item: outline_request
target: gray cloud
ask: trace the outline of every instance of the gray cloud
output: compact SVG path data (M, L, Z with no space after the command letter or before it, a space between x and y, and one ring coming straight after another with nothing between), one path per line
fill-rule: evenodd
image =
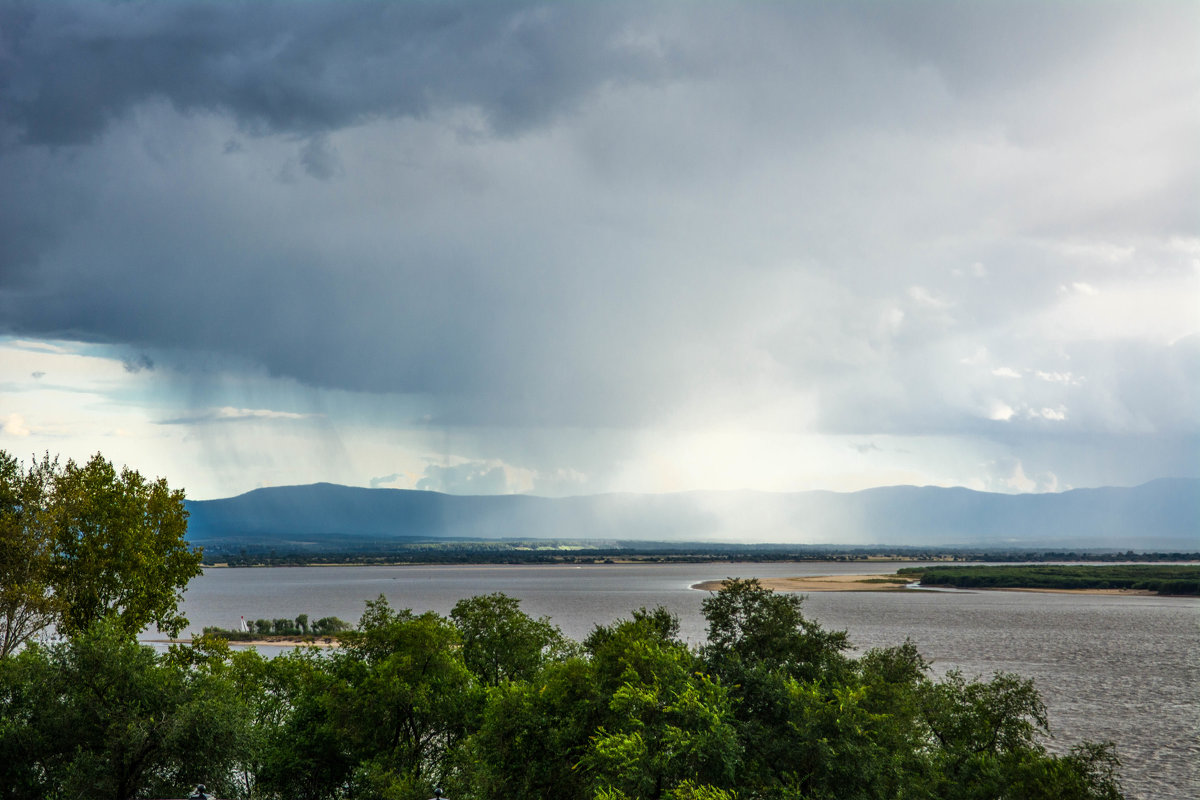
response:
M327 138L323 136L315 136L308 141L300 151L300 160L307 174L320 180L329 180L339 173L340 167L340 162L336 153L330 148Z
M1195 236L1197 175L1194 36L1200 12L1185 4L759 4L108 3L5 4L0 23L0 331L143 347L179 375L209 362L335 390L420 397L431 426L620 428L727 420L852 434L941 432L1013 440L1022 436L1196 431L1196 347L1173 334L1104 340L1028 325L1062 306L1061 286L1174 281L1186 289L1195 256L1165 244ZM499 481L492 466L426 474L438 486ZM1083 385L998 378L999 368L1085 375ZM1112 262L1104 246L1135 253Z
M481 462L471 462L454 465L430 465L425 469L423 477L416 484L417 489L455 494L480 495L507 494L514 491L508 471L504 465Z
M248 131L322 132L360 123L374 117L423 116L439 106L470 105L482 108L498 131L515 132L553 116L604 81L647 77L664 68L665 58L644 48L622 46L615 39L625 21L620 6L570 9L554 5L466 3L170 3L63 2L51 4L9 3L0 18L6 64L0 118L19 132L24 142L61 145L91 142L109 124L148 100L163 99L184 112L217 110L234 114Z
M388 475L372 477L369 482L370 488L380 488L393 483L403 476L399 473L393 473Z
M122 366L126 372L135 374L147 370L153 370L155 366L153 361L146 353L142 353L135 356L131 356L123 361Z
M200 425L234 423L257 423L280 421L285 422L293 422L301 420L319 419L321 415L293 412L278 411L269 409L257 409L226 407L193 410L182 416L162 420L157 424L166 425L185 425L189 426Z

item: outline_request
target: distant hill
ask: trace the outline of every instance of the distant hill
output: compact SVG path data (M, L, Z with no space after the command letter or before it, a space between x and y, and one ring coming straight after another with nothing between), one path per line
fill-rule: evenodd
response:
M189 502L189 537L195 544L213 540L301 544L308 538L350 537L357 540L542 538L610 540L790 542L796 544L1045 547L1187 550L1200 548L1200 479L1160 479L1137 487L1080 489L1060 493L1008 495L953 488L900 486L844 493L697 492L655 495L619 494L550 498L521 495L457 496L433 492L349 487L324 483L258 489L234 498Z

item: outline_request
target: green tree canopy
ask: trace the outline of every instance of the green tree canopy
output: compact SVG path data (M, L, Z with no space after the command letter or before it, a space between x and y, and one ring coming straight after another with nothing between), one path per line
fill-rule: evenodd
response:
M815 679L843 669L847 663L841 653L849 647L845 631L826 631L817 623L806 618L801 611L802 597L794 594L779 594L763 587L757 579L728 579L721 590L702 601L702 609L708 624L708 643L702 651L711 668L730 677L733 672L763 667L769 670L780 670L795 678Z
M56 465L46 457L25 470L12 455L0 450L0 659L7 657L52 623L60 606L52 586L52 569L55 551L49 512L49 502Z
M461 634L463 658L467 666L483 684L491 686L510 680L531 678L549 660L561 660L573 649L559 629L544 617L535 619L520 611L519 600L500 593L463 599L458 602L449 614Z
M164 479L149 481L130 468L118 470L98 453L82 466L69 459L64 466L46 456L25 470L6 452L0 451L0 586L0 623L3 627L0 656L5 656L52 623L63 636L79 635L100 619L112 617L121 629L132 635L152 623L174 636L187 624L177 608L188 581L200 573L201 552L186 544L187 515L182 491L170 489Z
M0 665L0 797L27 799L83 797L118 800L135 797L180 797L201 781L225 797L236 788L232 770L249 732L249 717L235 693L233 682L212 671L186 666L161 656L127 636L113 617L49 648L30 647Z
M177 608L189 579L200 574L201 551L189 547L186 540L187 519L183 491L169 489L165 479L149 481L128 467L119 472L98 453L82 466L70 460L55 478L52 508L56 548L54 587L63 604L59 627L66 634L84 630L92 623L107 616L115 616L124 631L135 633L151 623L175 636L187 623Z
M180 589L194 567L182 542L181 496L97 458L83 467L44 460L27 471L1 458L4 535L47 555L41 596L67 636L50 648L34 641L0 661L0 799L76 797L125 798L178 797L200 781L227 798L274 800L425 800L438 785L451 797L504 800L518 796L584 800L1121 800L1116 757L1111 745L1084 743L1059 756L1046 751L1047 715L1033 683L1008 673L974 681L953 670L937 680L912 642L853 656L843 633L826 631L802 615L800 597L773 594L754 581L733 581L703 601L710 640L698 648L680 639L678 618L662 607L597 627L578 647L545 620L532 620L503 594L458 602L450 616L393 609L383 597L368 603L357 628L333 650L300 649L273 658L231 651L227 643L207 636L159 655L133 638L146 619L170 625ZM342 628L342 621L326 617L309 624L313 631ZM305 621L260 620L265 627L302 627ZM168 591L154 594L142 582L168 581Z

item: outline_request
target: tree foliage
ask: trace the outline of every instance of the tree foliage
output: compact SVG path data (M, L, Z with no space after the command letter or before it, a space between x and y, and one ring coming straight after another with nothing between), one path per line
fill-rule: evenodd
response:
M1192 564L1050 565L1030 565L932 566L902 568L898 573L925 585L991 589L1002 588L1080 589L1117 589L1152 592L1168 595L1200 595L1200 566Z
M507 681L531 679L548 660L559 660L574 649L562 632L545 617L534 619L520 611L518 600L498 592L484 596L477 596L460 600L449 613L461 636L463 657L468 669L485 685L494 686Z
M989 800L1120 800L1119 767L1112 745L1081 743L1062 756L1045 750L1046 711L1032 682L1007 673L975 680L953 671L937 680L912 642L852 657L844 632L828 631L804 616L801 597L773 593L752 580L733 580L703 601L709 639L699 648L680 640L678 620L665 609L643 609L594 631L577 645L545 619L532 619L502 593L465 599L447 616L392 608L383 597L368 603L358 624L334 649L300 648L274 658L236 651L214 633L162 654L138 645L133 636L147 621L173 626L179 591L196 566L182 542L179 495L97 459L82 467L43 461L26 471L1 458L3 535L46 556L44 570L22 583L27 595L50 599L42 612L57 618L65 637L52 647L30 642L0 660L0 800L48 797L179 797L200 781L224 798L327 800L426 800L437 787L458 798L554 797L575 800ZM261 621L263 629L328 631L345 623L301 617ZM23 574L5 561L6 576Z
M132 635L152 623L173 636L187 624L177 608L188 581L200 573L200 552L186 544L187 515L181 491L169 489L164 479L149 481L129 468L118 471L98 453L82 466L69 459L64 466L46 456L26 469L0 450L0 623L3 627L0 657L6 656L52 624L61 635L79 635L100 620L111 617L121 629Z
M49 502L56 465L47 457L25 469L10 454L0 451L0 659L7 657L52 623L60 606L53 590L52 579L55 550L49 511Z
M0 790L0 796L14 798L87 797L121 799L142 796L179 796L201 781L222 794L236 792L233 767L250 725L230 681L208 670L180 665L133 641L112 618L90 627L86 632L48 648L33 646L0 664Z
M200 552L186 545L187 514L182 491L169 489L165 479L149 481L128 467L119 472L98 453L81 466L70 460L55 477L51 512L56 554L53 580L55 592L61 599L60 631L67 634L84 631L93 623L111 614L125 631L135 633L152 623L174 636L187 624L177 608L189 579L200 574Z

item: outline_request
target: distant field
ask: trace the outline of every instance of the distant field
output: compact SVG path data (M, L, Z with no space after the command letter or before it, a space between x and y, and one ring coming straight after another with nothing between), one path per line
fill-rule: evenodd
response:
M1069 565L947 566L904 568L897 571L899 575L921 581L921 585L965 588L999 589L1003 588L1081 590L1109 589L1116 590L1140 590L1166 595L1200 595L1200 565L1138 564L1134 565Z

